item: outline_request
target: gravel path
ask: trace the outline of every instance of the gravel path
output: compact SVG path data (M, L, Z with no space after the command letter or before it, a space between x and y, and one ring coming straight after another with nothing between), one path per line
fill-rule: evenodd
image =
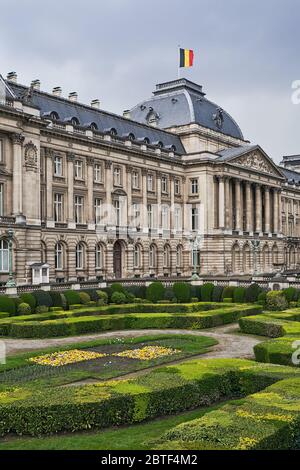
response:
M218 327L208 330L180 330L172 329L160 330L156 329L138 330L114 331L90 335L79 336L58 338L38 339L1 339L5 344L7 356L25 352L37 350L49 347L62 346L77 342L83 342L98 339L117 337L135 337L147 335L168 334L187 334L212 337L218 341L218 344L212 347L211 351L200 356L203 358L253 358L253 346L262 340L252 336L235 333L238 327L236 323L224 326Z

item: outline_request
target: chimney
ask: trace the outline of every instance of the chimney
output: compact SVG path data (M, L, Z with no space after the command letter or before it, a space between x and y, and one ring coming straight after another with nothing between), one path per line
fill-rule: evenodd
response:
M95 99L91 101L91 107L99 109L100 107L100 103L99 99Z
M130 119L130 110L124 110L123 113L123 117L129 119Z
M31 83L31 87L34 89L39 91L40 90L40 86L41 84L40 80L36 79L37 80L33 80Z
M12 82L17 83L17 73L15 72L9 72L7 75L7 80Z
M70 93L69 94L69 100L72 101L77 102L78 96L77 92L72 92Z
M60 97L62 93L62 88L60 87L54 87L52 91L52 94L56 96Z

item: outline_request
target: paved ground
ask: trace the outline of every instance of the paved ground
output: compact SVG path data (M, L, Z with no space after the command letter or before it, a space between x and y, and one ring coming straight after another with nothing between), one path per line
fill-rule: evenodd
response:
M218 342L217 346L212 347L211 351L201 356L201 358L209 357L210 358L253 358L253 346L262 340L248 335L237 334L238 324L232 324L224 326L218 327L208 330L170 330L172 329L160 330L155 329L139 330L117 331L89 335L59 338L35 339L1 339L5 343L7 355L13 355L19 353L41 349L49 347L61 346L76 342L81 342L104 338L121 337L134 337L147 335L164 334L188 334L202 336L208 336L216 339Z

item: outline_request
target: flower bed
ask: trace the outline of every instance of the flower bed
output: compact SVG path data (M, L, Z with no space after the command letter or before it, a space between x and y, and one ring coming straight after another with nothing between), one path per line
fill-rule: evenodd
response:
M86 351L75 349L74 350L62 351L52 353L34 357L30 358L29 361L39 365L57 367L79 362L102 358L107 354L88 351Z
M158 346L144 346L146 347L136 349L128 350L113 354L114 356L123 357L142 360L150 360L155 359L160 357L169 356L181 353L181 351L175 349Z

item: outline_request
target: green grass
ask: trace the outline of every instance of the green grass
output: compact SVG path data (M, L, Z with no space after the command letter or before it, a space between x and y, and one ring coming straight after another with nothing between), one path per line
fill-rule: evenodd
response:
M141 424L103 430L95 432L88 432L69 434L61 434L57 436L33 438L24 437L20 438L11 436L0 439L0 451L3 450L151 450L156 440L162 436L165 432L181 423L198 418L209 412L219 408L223 404L219 404L212 407L206 407L172 416L155 420Z

